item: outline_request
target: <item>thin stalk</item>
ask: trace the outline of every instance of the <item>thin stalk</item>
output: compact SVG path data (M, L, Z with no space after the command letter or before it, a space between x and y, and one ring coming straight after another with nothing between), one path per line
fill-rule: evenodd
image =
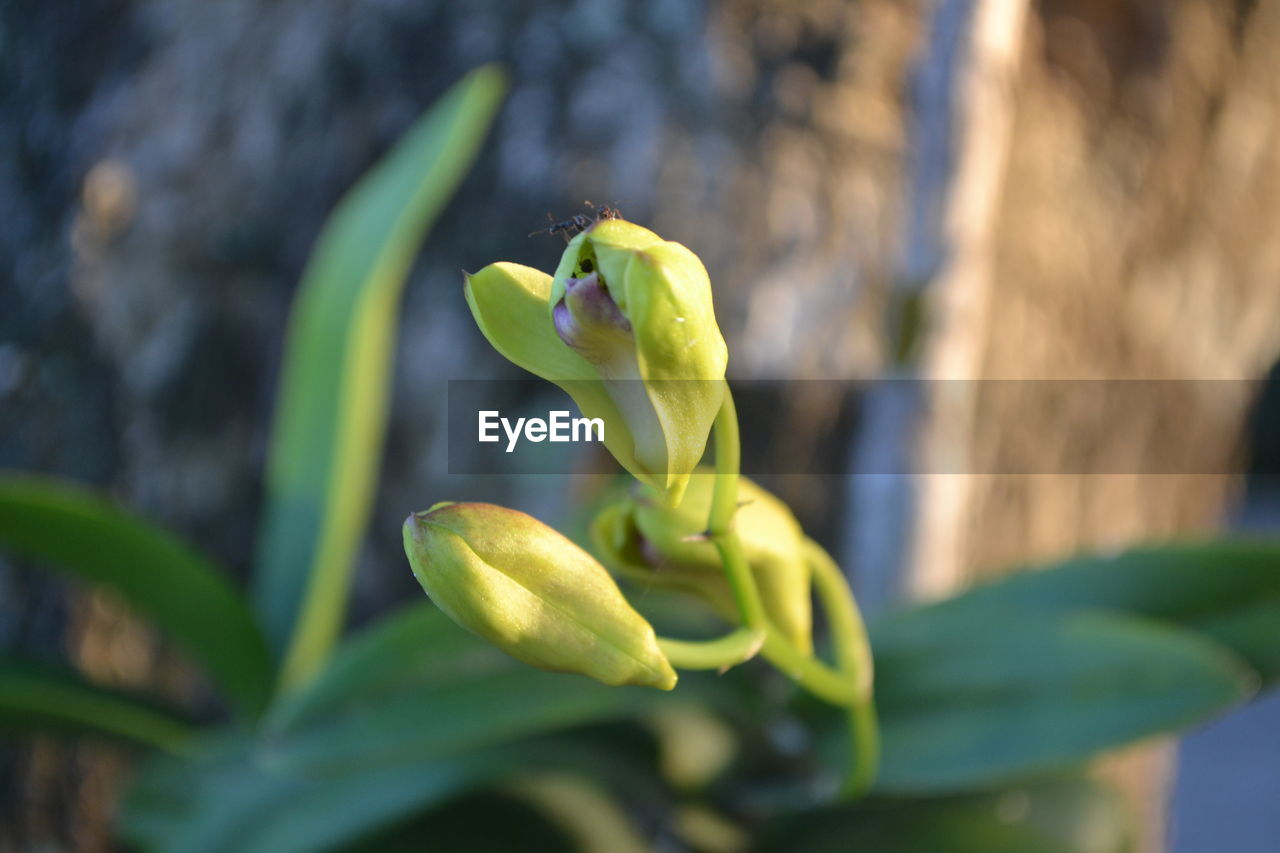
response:
M768 623L761 598L733 523L737 508L740 465L740 441L738 420L732 395L726 383L723 402L714 424L716 477L708 523L707 534L719 553L743 627L767 631Z
M716 477L706 535L717 549L736 604L741 625L737 631L712 641L685 641L659 637L658 643L674 666L689 669L720 669L740 663L752 657L758 651L802 688L829 703L848 708L859 723L856 736L860 755L869 755L878 743L873 712L867 717L867 703L859 701L861 685L849 675L855 662L851 657L848 671L835 668L797 649L769 620L734 525L740 474L740 443L738 419L732 396L726 386L724 401L714 424ZM856 610L848 599L845 607L857 621ZM851 650L853 646L838 639L838 645ZM849 614L844 611L835 619L846 619ZM829 608L839 610L838 604L828 604ZM870 762L872 774L875 768L875 761Z
M696 670L723 670L749 660L757 654L766 640L766 631L742 627L716 640L702 641L690 641L661 637L657 638L658 645L673 666L683 669Z
M687 669L724 669L750 659L769 643L770 630L760 595L733 524L736 509L740 462L740 442L738 422L732 397L726 383L722 405L714 422L716 476L707 527L707 537L717 550L735 601L741 627L724 637L707 641L689 641L658 637L659 646L674 666Z
M836 658L845 679L853 685L852 703L848 703L851 744L853 750L852 765L844 786L845 796L855 798L863 795L872 787L878 770L880 747L878 724L873 698L873 659L864 624L854 598L841 569L824 549L815 542L807 541L806 551L813 573L814 587L827 615L834 641Z
M854 686L845 675L819 660L800 651L775 628L770 624L761 654L773 665L796 682L798 686L829 703L847 708L855 701Z
M768 620L761 598L734 525L734 517L738 507L738 483L740 476L740 445L739 424L731 392L726 385L723 404L714 423L716 479L708 522L708 536L717 548L736 603L742 626L765 631L762 653L773 664L792 678L802 687L829 702L847 706L853 699L852 687L839 673L796 648Z

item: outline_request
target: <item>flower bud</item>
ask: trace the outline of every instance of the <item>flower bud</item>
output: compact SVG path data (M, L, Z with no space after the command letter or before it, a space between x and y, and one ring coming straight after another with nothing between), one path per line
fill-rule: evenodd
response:
M443 503L409 517L404 524L404 546L415 576L436 605L458 623L526 663L546 670L582 673L610 685L632 684L669 690L676 684L676 674L659 648L651 625L630 606L605 568L568 538L524 513L489 504L473 503Z
M592 543L605 563L636 584L680 590L701 598L727 619L736 619L736 605L715 546L703 536L717 475L702 467L692 475L683 501L678 508L671 508L642 494L607 505L594 519L591 529ZM739 478L739 507L733 521L770 621L799 649L807 654L812 648L812 612L809 568L804 553L805 536L797 520L784 503L746 478Z
M665 241L645 228L620 220L601 220L570 241L553 279L529 268L507 263L494 264L467 278L467 298L479 327L498 351L518 365L565 388L588 418L599 417L605 422L605 444L624 467L673 505L678 504L690 474L704 453L709 432L723 401L727 348L715 320L708 276L699 259L681 244Z

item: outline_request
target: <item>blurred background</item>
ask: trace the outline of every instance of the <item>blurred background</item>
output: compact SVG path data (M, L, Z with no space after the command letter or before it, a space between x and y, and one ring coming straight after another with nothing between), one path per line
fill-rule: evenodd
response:
M499 259L552 269L563 242L528 233L600 202L692 248L708 264L736 379L960 379L945 396L897 384L872 385L853 416L799 385L758 428L778 454L817 446L866 476L779 476L768 483L842 560L870 612L908 596L932 596L1028 561L1232 527L1280 530L1280 385L1280 3L1250 0L936 0L688 0L541 2L394 0L6 0L0 21L0 465L84 480L195 542L242 575L248 570L287 308L321 223L343 193L452 82L483 61L504 64L512 89L478 163L426 243L404 298L392 416L375 517L359 561L352 619L360 623L422 595L405 566L398 527L407 512L443 499L496 500L563 523L584 486L575 476L451 477L441 464L447 379L511 378L518 372L487 348L462 299L460 273ZM1159 745L1114 758L1104 767L1146 811L1151 850L1257 849L1280 834L1280 706L1274 698L1191 737L1181 752ZM151 634L107 600L78 593L19 562L0 559L0 648L63 657L108 683L187 689L185 670ZM104 850L123 763L110 749L40 744L0 746L0 850ZM1214 380L1219 392L1198 395L1173 382L1168 400L1082 442L1073 412L983 393L977 379ZM1073 474L1064 458L1178 458L1194 449L1218 474ZM1059 474L996 475L1011 446ZM948 467L969 475L910 475Z

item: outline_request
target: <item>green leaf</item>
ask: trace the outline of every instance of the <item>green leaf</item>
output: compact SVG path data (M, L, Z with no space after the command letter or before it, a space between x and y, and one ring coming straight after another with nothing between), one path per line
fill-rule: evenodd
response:
M1280 677L1280 544L1273 542L1219 541L1132 550L1114 556L1077 558L1043 569L1018 573L931 606L911 611L907 619L1000 619L1006 614L1050 616L1098 610L1125 612L1172 623L1199 631L1227 646L1254 667L1268 685Z
M573 839L573 847L581 853L645 853L649 848L626 812L616 800L594 783L577 775L566 773L526 774L505 784L503 788L535 806Z
M72 484L33 476L11 474L0 476L0 546L71 574L88 583L108 589L173 639L191 658L201 664L239 710L254 716L264 707L271 691L272 668L263 640L251 613L217 566L176 537L118 509L94 493Z
M1254 674L1225 647L1188 631L1139 618L1108 614L1024 615L1012 610L998 616L983 612L972 618L931 619L922 612L879 625L872 635L877 664L876 702L881 718L884 756L876 788L889 792L938 792L989 784L1072 764L1102 750L1190 726L1247 698L1257 686Z
M385 429L391 363L400 293L421 240L472 163L506 87L499 71L486 66L469 75L443 96L394 149L347 194L326 224L307 267L291 314L266 475L264 509L255 562L254 599L272 648L285 659L282 679L286 685L302 682L321 666L341 628L353 562L368 520Z
M173 752L181 752L193 733L191 725L172 712L160 709L153 702L125 692L109 689L89 683L73 670L9 658L0 658L0 730L37 734L90 735Z
M274 853L330 850L361 835L470 788L504 769L514 758L494 752L423 763L332 775L315 775L283 773L257 757L244 743L216 744L197 762L162 759L146 766L124 800L120 828L125 839L144 848L169 853L219 853L233 849L239 853Z
M544 772L584 772L596 777L621 770L615 756L565 740L502 745L418 761L345 768L321 772L282 766L263 753L259 743L235 735L206 740L195 760L158 759L147 764L124 800L120 825L126 839L145 849L176 853L216 853L227 850L248 853L288 850L292 853L314 853L336 849L498 780Z
M489 791L470 793L395 825L363 837L356 842L340 848L343 853L420 853L429 845L434 850L474 853L560 853L573 848L572 839L531 806L514 798Z
M945 851L953 853L1118 853L1132 849L1131 831L1123 805L1112 791L1086 779L1064 778L989 793L913 801L883 801L803 813L782 822L763 849L815 853L856 850L877 851Z
M526 666L456 626L436 609L423 604L382 622L341 649L328 668L308 687L284 698L266 721L262 749L263 759L292 772L332 772L379 765L422 762L444 755L558 730L587 722L638 715L652 708L664 694L640 688L611 688L577 675L546 673Z

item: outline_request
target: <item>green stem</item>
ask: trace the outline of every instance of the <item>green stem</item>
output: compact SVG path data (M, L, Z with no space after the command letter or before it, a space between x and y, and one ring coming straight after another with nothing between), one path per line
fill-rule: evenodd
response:
M766 631L742 627L723 637L707 641L688 641L662 637L657 638L658 645L673 666L683 669L698 670L723 670L749 660L759 652L766 639Z
M849 709L857 757L848 785L849 793L863 793L869 786L877 769L878 737L874 709L870 700L870 657L860 619L838 567L815 544L810 559L816 566L815 584L831 616L840 665L838 670L799 650L769 620L734 525L740 474L740 439L736 409L728 387L714 425L716 477L706 534L716 547L733 594L742 628L722 638L702 643L659 638L659 643L674 665L689 669L720 669L752 658L757 649L775 666L803 688L826 701Z
M768 643L771 632L760 595L733 524L736 509L740 462L740 439L736 411L731 394L726 383L723 402L714 423L716 476L707 527L707 536L719 553L738 611L741 627L724 637L707 641L688 641L659 637L657 642L674 666L687 669L722 669L750 660Z
M716 478L708 521L708 536L717 549L739 613L741 624L745 627L758 630L768 630L768 622L760 595L733 523L737 509L740 462L740 441L738 420L732 395L726 383L722 406L714 422Z
M864 624L842 570L823 548L811 540L806 543L806 553L813 572L814 587L827 614L834 642L837 661L844 676L854 687L852 700L848 705L853 757L853 763L844 787L845 796L853 798L866 794L874 782L878 768L880 747L878 725L873 698L873 659Z
M815 658L802 652L783 636L777 628L770 624L761 653L771 664L792 679L800 687L829 703L840 706L849 706L855 699L853 686L843 674Z
M718 550L743 626L763 631L765 635L762 653L773 665L787 674L803 688L834 704L847 706L855 699L852 687L842 675L811 656L800 651L768 620L761 598L733 522L738 506L738 483L740 476L740 443L738 419L732 395L726 385L724 400L714 424L716 477L708 523L708 536Z

